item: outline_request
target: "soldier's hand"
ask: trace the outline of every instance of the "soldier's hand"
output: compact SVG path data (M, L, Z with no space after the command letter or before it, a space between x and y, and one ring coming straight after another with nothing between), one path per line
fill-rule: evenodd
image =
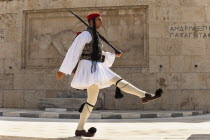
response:
M115 54L116 57L121 57L122 53L122 52L119 54Z
M59 81L61 78L61 77L65 74L59 71L56 73L56 77Z

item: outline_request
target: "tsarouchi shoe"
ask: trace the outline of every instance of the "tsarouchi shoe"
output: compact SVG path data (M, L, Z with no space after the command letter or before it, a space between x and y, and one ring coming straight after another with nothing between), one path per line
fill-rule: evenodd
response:
M156 90L155 95L154 94L150 94L146 93L145 95L146 96L142 98L142 100L143 104L144 104L152 100L158 99L160 96L161 98L161 96L163 92L164 91L160 88Z
M93 137L95 134L97 130L95 127L92 127L88 129L88 133L86 130L76 130L75 133L76 136L82 136L89 137Z

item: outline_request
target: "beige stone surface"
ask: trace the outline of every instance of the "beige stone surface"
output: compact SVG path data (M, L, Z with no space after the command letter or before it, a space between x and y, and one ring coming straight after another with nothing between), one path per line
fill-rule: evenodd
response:
M125 4L122 2L124 1L118 0L113 0L115 1L111 0L107 0L105 1L99 0L95 0L96 6L99 7L110 6L114 6L112 5L117 6Z
M149 23L149 37L153 39L154 38L167 38L169 37L168 24L169 23L154 23L156 24L151 23L150 25Z
M4 59L0 59L0 73L3 73L4 69Z
M181 21L184 22L204 22L206 19L205 13L205 9L202 7L181 7Z
M27 2L23 1L25 0L20 0L14 1L15 0L11 1L8 1L7 4L7 13L19 13L24 9L26 8Z
M205 7L205 12L208 13L210 12L210 7L208 6L209 7ZM210 15L208 14L206 14L206 21L208 21L209 23L210 19ZM210 2L208 1L209 6L210 4Z
M209 3L209 1L207 0L168 0L168 5L173 6L207 6Z
M52 11L41 13L37 12L33 14L29 12L24 16L26 20L30 21L25 28L25 32L24 36L26 39L23 49L26 53L21 57L25 57L25 63L21 63L27 67L55 67L60 65L67 51L75 36L76 32L84 30L86 28L81 24L77 24L78 20L74 17L69 15L69 13L64 11L56 12ZM104 28L99 31L115 46L119 46L118 48L122 50L124 54L121 59L117 60L116 61L117 66L122 66L126 67L131 66L145 66L147 62L148 54L148 45L146 37L147 29L146 19L147 15L145 7L143 6L137 8L131 6L129 11L122 7L121 8L115 7L115 9L109 8L104 9L98 8L95 10L102 13L104 22L103 24ZM90 12L84 9L83 11L74 10L83 18ZM129 54L133 56L129 58L131 59L126 59L129 55ZM111 17L114 13L117 17ZM58 23L63 22L63 25ZM43 16L45 17L43 21ZM138 30L134 29L138 28ZM57 15L57 17L54 16Z
M4 74L0 73L0 89L13 89L14 87L14 80L13 82L14 78L14 75L12 74Z
M170 72L194 72L194 68L195 70L194 66L195 62L194 61L194 57L192 56L170 56L170 66L169 64L170 68Z
M196 72L209 72L210 71L209 67L210 69L210 57L208 56L195 56L194 58L193 56L194 70ZM197 67L194 66L197 65Z
M157 42L156 44L156 39L149 39L149 55L151 56L155 56L156 55L157 45L156 47Z
M182 77L181 73L158 73L157 76L157 87L162 87L168 89L180 89L182 84L182 79L181 75Z
M207 87L209 90L210 86L210 73L207 73Z
M150 56L149 60L149 64L150 72L168 72L169 70L169 57L167 56Z
M187 89L206 89L207 85L207 74L205 73L183 73L182 76L182 88Z
M208 37L206 40L206 56L210 56L210 39Z
M182 54L185 55L204 55L205 57L206 53L206 43L205 39L183 39L182 42Z
M55 74L43 74L37 73L39 74L15 74L14 77L14 88L17 89L57 89L58 87L58 85L60 81L58 80L56 80Z
M6 89L4 90L0 90L0 105L1 107L10 108L38 108L38 99L41 98L45 98L46 96L46 91L44 90L18 90Z
M3 107L3 94L4 93L0 92L0 107Z
M117 48L123 52L122 57L116 59L111 69L133 85L140 89L154 92L158 87L162 87L166 90L166 94L161 100L155 101L147 105L142 105L141 100L133 95L125 93L126 97L121 100L114 100L115 89L114 85L101 91L105 96L104 103L104 109L150 109L154 108L159 109L193 109L193 107L210 108L209 104L204 102L199 103L202 99L207 100L209 98L208 91L210 88L209 76L210 68L210 41L209 37L201 37L197 38L191 37L170 37L170 33L189 33L190 31L170 31L170 27L191 27L207 26L207 30L203 31L192 31L194 36L203 33L209 34L210 8L210 0L105 0L52 0L9 0L11 1L0 0L0 30L4 30L4 40L0 40L0 106L32 108L38 107L36 101L38 97L49 97L56 96L58 91L68 90L74 92L70 85L73 76L64 76L60 81L56 80L55 75L63 59L75 36L76 32L84 30L85 26L81 23L70 13L65 10L64 6L72 8L74 12L80 16L85 20L88 13L95 12L100 12L103 19L103 28L98 31L103 35ZM104 43L104 51L115 52ZM46 91L54 91L54 93L46 93ZM195 98L200 94L199 100ZM21 98L24 101L18 102ZM172 94L177 96L173 98ZM193 94L190 94L192 90Z
M0 4L0 14L5 14L6 12L6 8L7 4L6 1L1 1Z
M4 62L3 64L4 64L2 68L3 68L5 74L6 73L14 73L17 68L16 69L15 62L16 60L13 58L9 58L7 59L8 58L4 59L3 58Z
M180 55L182 54L182 50L181 41L180 39L157 39L156 44L157 45L156 50L157 48L156 53L158 55Z
M192 108L196 109L209 108L206 106L209 106L209 90L183 90L182 93L184 95L189 95L185 97L188 99L184 100L185 99L181 100L184 102L181 105L181 107L186 108Z
M138 96L128 93L126 93L122 91L124 96L123 98L119 99L115 99L115 90L109 90L109 92L105 93L105 109L115 109L119 110L126 109L135 109L140 110L138 109L143 109L143 107L142 103L141 98L138 97Z
M13 43L1 43L0 50L0 59L3 58L14 58L14 52L15 54L14 49L15 44Z
M181 15L181 11L179 7L156 7L155 10L155 16L156 22L162 22L160 23L167 22L175 22L180 21Z
M24 108L36 108L40 107L37 105L39 105L38 100L40 98L46 98L46 91L44 90L30 90L28 91L24 90Z
M3 103L3 107L18 108L23 108L24 106L24 98L23 91L21 90L4 90L0 91L3 92L3 98L4 102Z
M145 90L149 90L156 89L156 79L155 81L156 77L156 74L147 74L137 73L133 73L132 76L132 81L131 81L133 85L139 88L140 89Z
M201 109L208 108L209 104L208 99L209 101L209 90L197 90L187 89L183 90L171 89L164 89L164 93L162 97L160 99L156 100L144 105L144 109L147 110L158 109L156 108L163 110L184 110L197 109ZM209 109L206 110L209 111Z

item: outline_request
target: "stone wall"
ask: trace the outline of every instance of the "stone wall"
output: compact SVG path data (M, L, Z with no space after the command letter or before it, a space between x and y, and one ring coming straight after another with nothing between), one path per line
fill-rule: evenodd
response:
M74 38L76 32L84 30L85 26L80 23L75 17L65 10L64 6L71 8L84 19L87 14L91 12L101 12L105 27L99 31L115 46L124 52L121 58L116 58L115 64L111 68L112 70L137 87L150 92L154 92L157 88L162 87L165 92L165 96L159 100L142 105L141 100L133 95L124 93L125 97L119 100L114 99L115 90L115 86L100 90L100 94L105 96L105 101L104 109L170 109L174 110L197 109L205 109L209 110L210 105L209 101L210 97L210 39L210 17L208 14L210 11L210 0L105 0L107 1L99 0L0 0L0 107L29 108L38 108L37 99L56 96L56 92L81 92L70 87L72 76L66 76L60 81L56 80L55 76L67 50ZM104 50L112 52L114 50L104 44Z

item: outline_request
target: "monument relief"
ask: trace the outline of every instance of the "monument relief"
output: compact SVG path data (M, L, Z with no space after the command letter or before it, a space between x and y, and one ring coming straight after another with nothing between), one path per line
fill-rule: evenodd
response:
M59 9L57 10L44 10L28 11L24 11L25 19L24 27L25 27L24 43L22 51L24 56L22 62L25 66L25 68L31 67L38 68L54 68L59 67L67 51L76 35L76 33L81 31L86 30L86 26L65 9ZM103 35L106 39L118 49L123 51L124 55L120 59L116 59L116 63L112 66L125 67L138 67L147 66L148 62L148 58L147 28L147 6L139 6L137 7L122 7L94 8L91 11L91 8L85 9L86 8L77 9L73 9L74 12L84 19L87 14L95 11L101 13L103 21L103 28L98 31ZM104 47L104 51L114 52L115 51L103 42Z

